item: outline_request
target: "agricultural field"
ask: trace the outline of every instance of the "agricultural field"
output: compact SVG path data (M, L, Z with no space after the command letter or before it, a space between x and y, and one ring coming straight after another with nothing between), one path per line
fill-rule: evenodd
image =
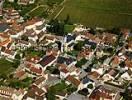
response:
M58 12L54 12L56 13L53 15L58 15L57 18L61 20L67 19L66 18L68 14L70 17L71 22L76 23L80 23L85 25L89 27L103 27L107 28L118 27L125 27L132 28L132 1L130 0L66 0L66 1L63 5L63 10L58 10Z

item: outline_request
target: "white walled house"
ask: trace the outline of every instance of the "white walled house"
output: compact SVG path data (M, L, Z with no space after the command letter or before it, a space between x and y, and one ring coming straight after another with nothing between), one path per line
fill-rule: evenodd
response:
M70 74L67 69L60 69L60 78L63 79L64 79Z
M17 52L9 50L9 49L4 50L6 51L1 52L1 55L6 57L10 59L15 59L15 54L16 56Z

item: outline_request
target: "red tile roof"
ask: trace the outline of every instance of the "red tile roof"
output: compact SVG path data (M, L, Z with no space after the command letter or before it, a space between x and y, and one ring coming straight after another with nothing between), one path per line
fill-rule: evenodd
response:
M39 78L35 81L35 85L38 85L42 83L46 78L45 77L41 77Z
M125 63L127 67L132 68L132 60L126 60Z
M95 79L96 79L101 75L95 71L88 73L89 76Z
M9 36L4 34L0 34L0 38L3 38L4 40L5 41L0 41L0 46L3 46L11 42L11 40Z
M113 98L112 94L111 96L112 92L111 91L106 89L102 86L98 87L100 88L94 90L91 94L89 98L91 100L101 100L99 99L106 100L107 99L108 100L112 100Z
M38 63L44 67L49 64L54 60L56 59L56 57L52 55L48 55L50 56L46 56Z
M117 56L115 56L113 61L112 62L112 63L117 65L118 64L120 63L119 57Z
M26 72L22 70L17 72L16 72L15 76L18 78L22 77Z
M60 69L60 71L66 73L64 74L68 73L68 70L66 68L62 68L64 69Z
M41 74L42 73L42 69L41 68L37 68L31 64L29 63L27 63L26 66L29 70L30 68L30 71L37 74Z
M72 76L70 75L65 79L70 82L74 85L78 87L80 84L81 83L80 80L78 80Z
M40 68L31 67L31 69L30 69L33 73L40 74L42 73L42 69Z

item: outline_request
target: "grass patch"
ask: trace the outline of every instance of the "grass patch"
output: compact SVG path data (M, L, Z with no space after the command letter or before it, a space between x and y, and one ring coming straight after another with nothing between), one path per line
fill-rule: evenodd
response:
M64 80L63 82L62 80L62 82L50 87L49 90L51 93L55 94L63 92L66 93L70 94L71 93L75 91L77 89L75 87L71 85L67 85Z
M33 80L32 78L28 77L26 79L19 81L21 80L16 79L8 80L7 82L10 87L17 88L27 88L32 84Z
M14 72L12 71L16 68L13 68L13 63L10 62L4 59L0 59L0 74L10 74L12 72Z
M66 33L70 33L74 30L75 26L73 25L66 25L64 26L64 30Z
M79 52L74 50L66 53L72 56L77 57L77 56Z
M41 57L45 55L47 53L44 51L37 51L33 49L35 48L30 47L32 48L28 48L28 49L24 51L26 57L33 57L37 56Z

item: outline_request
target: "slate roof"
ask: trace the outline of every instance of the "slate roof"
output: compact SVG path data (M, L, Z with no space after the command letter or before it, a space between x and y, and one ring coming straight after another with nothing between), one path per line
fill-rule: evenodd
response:
M87 40L85 40L85 44L92 46L96 46L97 44L94 42Z
M74 35L69 35L65 36L67 37L66 41L67 43L73 40L75 40L76 36Z
M58 56L57 63L61 64L65 64L68 65L72 63L72 62L76 60L72 58L71 57L67 58L60 56L59 58Z
M0 23L0 32L4 32L5 30L9 28L9 25L5 23Z

